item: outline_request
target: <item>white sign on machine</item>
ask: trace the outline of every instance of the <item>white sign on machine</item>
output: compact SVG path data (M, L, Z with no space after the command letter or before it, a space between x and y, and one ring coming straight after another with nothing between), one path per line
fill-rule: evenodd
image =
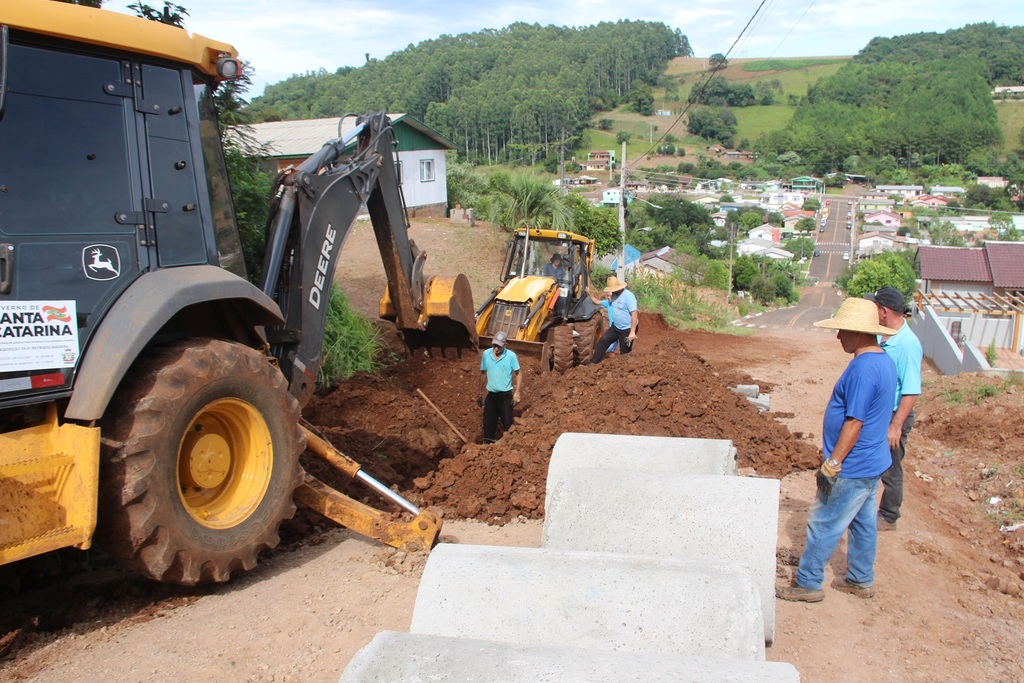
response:
M79 342L75 300L48 300L44 301L20 301L0 302L0 372L9 372L69 368L74 366L78 358Z

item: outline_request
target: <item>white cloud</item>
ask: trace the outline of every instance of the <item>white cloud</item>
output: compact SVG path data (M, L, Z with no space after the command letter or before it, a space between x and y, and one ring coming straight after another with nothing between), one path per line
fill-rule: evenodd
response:
M260 94L264 86L297 73L364 64L366 52L378 59L417 43L441 36L503 28L514 22L564 26L586 26L623 19L662 22L686 35L698 57L729 50L760 4L760 0L691 0L684 4L637 0L627 3L604 0L568 0L564 2L525 0L505 4L463 0L426 2L422 0L362 6L322 0L180 0L189 13L186 25L192 31L233 44L256 71L253 96ZM929 31L939 32L973 23L992 21L1002 25L1024 25L1024 3L956 0L769 0L736 47L733 58L853 55L874 38ZM126 13L131 0L107 0L105 8Z

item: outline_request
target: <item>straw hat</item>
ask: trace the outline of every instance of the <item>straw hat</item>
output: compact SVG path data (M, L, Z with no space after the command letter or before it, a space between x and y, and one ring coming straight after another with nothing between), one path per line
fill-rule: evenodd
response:
M619 280L615 275L611 275L608 279L605 287L603 291L607 293L614 293L622 290L626 288L627 284Z
M869 334L892 336L898 331L878 324L878 310L873 302L860 298L847 298L831 318L813 323L815 327L852 331Z

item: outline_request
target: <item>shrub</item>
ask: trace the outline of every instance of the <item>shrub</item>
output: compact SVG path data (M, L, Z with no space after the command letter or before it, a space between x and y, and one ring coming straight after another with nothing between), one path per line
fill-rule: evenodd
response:
M323 336L323 362L317 376L317 385L322 388L350 377L358 372L374 372L383 366L382 356L385 347L376 324L350 309L347 299L335 286L331 288Z

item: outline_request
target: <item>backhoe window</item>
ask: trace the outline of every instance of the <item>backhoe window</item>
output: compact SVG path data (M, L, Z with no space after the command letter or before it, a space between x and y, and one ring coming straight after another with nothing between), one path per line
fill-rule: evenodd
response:
M6 110L0 125L0 233L7 235L42 235L134 233L134 225L122 226L115 221L115 212L129 210L136 204L132 200L128 135L123 99L104 94L103 84L120 82L120 66L116 60L16 45L10 45Z
M200 134L216 242L220 266L227 270L245 278L246 270L242 249L231 193L211 88L203 82L194 86L200 117Z
M554 279L561 283L568 282L571 265L570 261L573 257L569 243L550 240L526 239L517 236L513 249L512 258L507 261L505 279L522 275L549 277ZM557 261L553 258L556 254L560 257ZM525 250L525 268L523 267Z

